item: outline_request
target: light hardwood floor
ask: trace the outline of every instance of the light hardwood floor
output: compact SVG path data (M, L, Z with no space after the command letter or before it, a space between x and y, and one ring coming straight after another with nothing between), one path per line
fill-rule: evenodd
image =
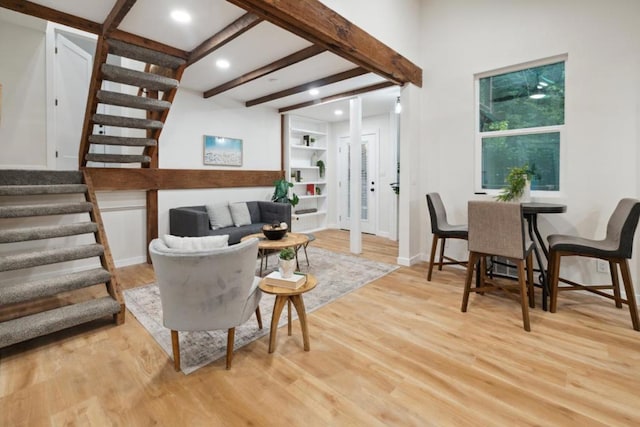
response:
M117 327L110 323L84 326L0 350L0 426L103 425L231 426L242 425L339 426L423 426L427 425L514 426L538 425L579 426L640 426L640 333L633 331L627 309L617 310L611 302L591 295L562 294L555 315L537 308L531 311L531 334L523 330L519 303L499 295L471 296L468 314L460 312L464 274L450 267L434 273L433 282L426 282L426 262L408 268L404 267L308 315L312 351L304 353L297 321L291 338L279 332L277 352L268 354L268 335L236 351L232 369L227 372L223 358L188 376L174 371L170 359L130 313L124 325ZM397 249L391 241L367 236L364 240L364 257L394 263ZM120 269L120 278L126 289L154 281L153 270L145 265ZM348 253L348 234L334 230L318 233L315 246Z

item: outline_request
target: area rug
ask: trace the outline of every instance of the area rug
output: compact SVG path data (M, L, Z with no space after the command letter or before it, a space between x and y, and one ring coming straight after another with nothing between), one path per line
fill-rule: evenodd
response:
M311 273L317 278L318 284L315 289L303 295L307 314L395 270L397 266L311 247L307 249L311 266L307 267L303 251L299 252L301 271ZM126 306L135 317L149 332L172 359L172 348L170 331L162 325L162 310L158 288L156 283L124 291ZM227 330L222 331L180 332L181 365L183 373L188 374L226 355ZM274 301L274 295L263 294L260 305L264 328L259 330L254 316L242 325L235 328L235 350L269 333ZM276 256L272 255L269 259L270 264L265 271L265 274L274 269L277 263ZM287 323L286 309L280 317L279 327ZM256 263L256 276L259 270L259 261ZM292 310L293 318L297 318L296 311Z

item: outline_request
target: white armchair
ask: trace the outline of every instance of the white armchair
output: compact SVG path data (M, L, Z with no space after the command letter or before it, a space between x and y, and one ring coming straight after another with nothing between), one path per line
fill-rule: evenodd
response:
M171 330L175 370L180 370L180 356L178 331L200 331L228 329L226 367L230 370L233 353L235 327L245 323L255 311L260 330L263 327L258 304L261 298L261 292L258 286L260 278L255 276L256 263L258 248L258 239L252 239L227 247L205 250L170 249L162 239L155 239L148 245L159 288L163 313L163 325Z

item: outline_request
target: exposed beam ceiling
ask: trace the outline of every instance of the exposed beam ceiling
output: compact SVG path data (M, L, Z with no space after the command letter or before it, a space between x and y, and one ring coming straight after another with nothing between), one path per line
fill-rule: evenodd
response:
M109 35L110 33L118 27L126 15L136 2L138 0L118 0L112 9L109 15L105 21L102 26L102 35L105 36Z
M248 107L278 99L309 90L355 77L368 73L368 71L362 67L358 67L347 71L322 78L313 81L264 96L262 97L247 101L245 105Z
M98 23L50 8L27 1L19 0L0 0L0 7L6 8L15 11L53 22L79 29L94 34L101 34L102 29L102 25Z
M280 113L320 104L348 97L356 96L357 95L390 87L396 85L392 82L387 81L384 82L364 87L344 92L319 99L293 105L281 108L277 111Z
M422 70L410 61L370 35L334 11L318 1L280 0L227 0L230 2L308 40L318 46L322 46L336 54L397 84L412 83L418 87L422 87Z
M262 19L251 13L247 13L217 33L197 47L190 53L187 63L187 66L196 62L209 54L242 34L261 22L262 22Z
M294 64L324 52L326 49L319 46L312 45L302 50L275 61L265 66L245 74L237 78L204 92L204 98L208 98L238 86L272 73L283 68Z

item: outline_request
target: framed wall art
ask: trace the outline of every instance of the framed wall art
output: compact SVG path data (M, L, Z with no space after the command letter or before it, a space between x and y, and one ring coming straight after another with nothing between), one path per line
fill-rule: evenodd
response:
M205 165L232 166L242 166L243 146L242 139L214 136L204 135L204 155L203 160Z

